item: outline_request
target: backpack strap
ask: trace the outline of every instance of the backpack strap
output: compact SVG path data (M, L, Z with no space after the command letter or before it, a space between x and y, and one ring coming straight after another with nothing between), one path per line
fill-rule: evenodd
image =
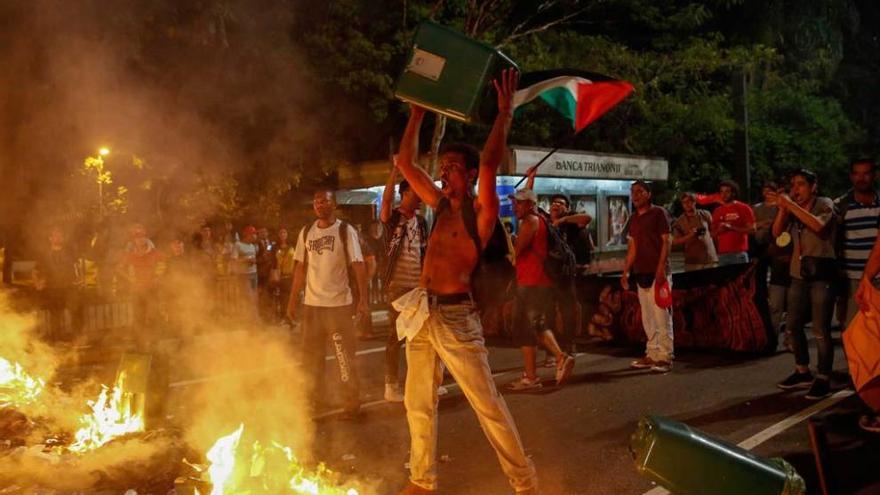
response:
M346 267L350 264L350 258L348 246L348 235L350 224L344 220L340 220L339 230L341 242L342 244L345 263Z
M309 223L302 228L301 233L301 238L303 243L304 253L303 263L306 264L308 263L309 254L307 241L307 237L312 227L316 221L312 221L314 222Z
M421 254L420 259L422 264L424 263L424 259L426 252L428 235L428 231L427 220L423 216L416 214L420 235L420 252Z
M469 196L462 202L462 216L465 227L473 241L477 250L478 256L482 253L483 249L482 243L479 236L476 214L473 204L473 199Z
M447 209L451 206L448 198L446 196L442 196L438 203L438 204L434 211L434 216L432 225L431 229L432 233L436 230L436 225L440 215Z

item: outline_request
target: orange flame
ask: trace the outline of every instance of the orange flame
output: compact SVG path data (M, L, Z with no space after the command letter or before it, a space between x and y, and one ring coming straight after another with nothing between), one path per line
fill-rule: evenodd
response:
M125 373L120 373L111 392L106 385L102 385L102 389L96 401L89 401L89 405L92 411L80 418L81 428L76 432L74 443L68 448L71 452L82 453L99 448L114 438L127 434L144 430L143 411L134 404L134 394L125 390Z
M34 402L43 391L45 384L44 380L38 378L34 378L24 371L19 363L13 363L3 358L0 358L0 407L17 407Z
M264 447L259 441L253 443L249 466L237 461L245 455L238 450L244 427L242 423L236 431L217 440L206 456L211 463L207 470L208 480L212 485L211 495L234 495L262 493L285 493L297 495L359 495L357 490L337 487L328 479L334 474L321 463L315 473L309 475L298 461L291 448L273 441ZM277 469L277 458L283 459L283 469ZM199 495L199 490L194 491Z

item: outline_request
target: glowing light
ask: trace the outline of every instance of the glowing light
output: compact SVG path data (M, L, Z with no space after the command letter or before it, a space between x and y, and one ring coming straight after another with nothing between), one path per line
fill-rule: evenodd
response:
M211 495L223 495L227 493L226 487L234 473L236 461L236 452L243 432L244 424L240 424L239 428L232 433L217 440L213 447L207 452L206 457L211 464L207 471L212 485Z
M111 392L106 385L102 385L102 389L96 401L89 401L90 413L83 415L80 419L81 428L75 433L75 441L68 449L73 452L82 453L99 448L113 439L123 435L144 430L143 412L135 405L134 394L125 390L125 373L120 373Z
M101 147L98 151L98 153L102 156L106 156L110 154L110 149L106 147Z
M205 456L211 464L207 471L208 481L213 486L210 495L237 495L267 493L286 493L296 495L359 495L357 490L337 487L332 480L334 474L321 463L315 473L309 474L296 458L291 448L274 441L264 446L258 441L254 442L249 453L240 451L239 446L244 426L242 423L237 430L217 440Z
M34 378L24 371L19 363L13 363L3 358L0 358L0 407L17 407L34 402L42 392L45 386L44 380L38 378Z

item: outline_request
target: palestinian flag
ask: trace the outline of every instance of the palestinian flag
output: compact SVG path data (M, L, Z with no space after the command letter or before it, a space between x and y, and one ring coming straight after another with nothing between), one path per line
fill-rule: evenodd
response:
M604 75L569 69L561 69L526 73L521 76L519 84L520 88L513 96L513 105L515 109L538 98L543 100L571 121L576 134L616 105L633 91L633 87L629 82L613 79Z

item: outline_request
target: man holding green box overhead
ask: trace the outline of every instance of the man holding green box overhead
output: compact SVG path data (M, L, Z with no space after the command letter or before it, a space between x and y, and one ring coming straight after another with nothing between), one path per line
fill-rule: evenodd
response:
M494 84L497 92L498 114L481 154L467 145L450 145L443 150L440 157L441 188L436 187L432 178L417 165L419 132L425 112L424 108L412 106L411 115L402 139L398 159L398 167L417 195L435 211L435 225L429 240L419 287L404 295L393 303L401 314L397 321L398 334L407 339L406 351L408 366L404 398L411 437L410 482L399 494L406 495L434 493L437 488L437 389L442 380L440 362L444 363L461 388L477 415L481 425L516 493L536 494L537 480L533 464L526 456L514 421L503 398L496 388L489 365L478 310L472 298L472 275L496 225L499 208L499 200L495 189L497 169L507 153L506 143L512 119L512 96L516 89L519 75L515 70L505 70ZM479 187L475 197L473 191L477 178Z

